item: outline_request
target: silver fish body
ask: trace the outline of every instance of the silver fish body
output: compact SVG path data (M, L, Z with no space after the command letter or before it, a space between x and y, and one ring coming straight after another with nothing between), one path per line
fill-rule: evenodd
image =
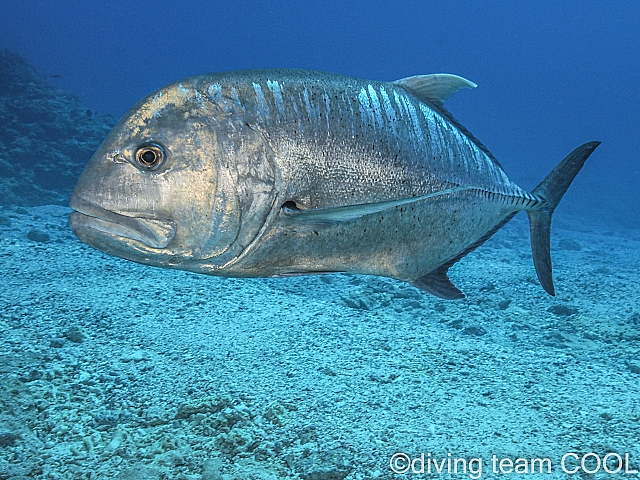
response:
M548 241L552 211L598 142L587 143L573 152L530 194L511 182L491 153L446 111L442 101L458 90L476 85L453 75L415 76L392 83L367 81L338 75L296 70L257 70L196 76L168 85L140 101L116 125L84 171L71 199L71 225L78 238L108 253L146 264L216 275L254 277L336 272L379 275L406 281L443 298L460 298L464 296L447 278L447 268L484 242L516 213L525 209L531 220L534 263L543 287L553 295Z

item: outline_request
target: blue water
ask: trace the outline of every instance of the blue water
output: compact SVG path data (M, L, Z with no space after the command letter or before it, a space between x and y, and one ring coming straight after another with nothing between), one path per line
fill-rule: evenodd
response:
M589 140L604 142L563 202L567 210L604 220L611 219L611 209L623 224L638 224L640 204L636 196L640 175L640 157L637 146L640 130L637 114L640 109L640 4L633 1L525 2L326 1L319 5L286 1L164 2L139 1L126 3L68 0L64 2L37 1L28 10L19 2L1 0L0 45L24 54L42 73L62 76L53 81L66 91L78 95L88 107L119 117L140 98L158 87L182 77L201 73L248 68L291 67L335 72L369 79L392 80L411 75L442 72L459 74L479 84L478 89L457 94L447 106L501 161L509 175L525 188L532 188L568 151Z
M490 478L490 457L549 456L555 471L534 478L587 478L560 471L559 460L565 452L630 453L635 470L640 462L640 377L639 236L640 132L640 2L362 1L93 1L0 1L0 47L20 53L61 90L77 96L87 108L118 118L147 93L180 78L201 73L251 68L303 68L389 81L412 75L443 72L461 75L479 85L447 100L447 108L494 153L512 180L531 190L570 150L590 140L603 142L572 185L557 212L553 243L559 298L548 298L533 278L525 220L519 217L484 248L454 268L453 278L471 298L448 304L395 281L348 276L279 280L225 280L139 266L95 252L70 235L63 207L5 208L0 219L1 317L0 478L93 478L120 473L120 479L305 479L427 478L426 474L393 475L388 462L394 451L485 459L483 478ZM48 242L26 237L34 228L50 233Z

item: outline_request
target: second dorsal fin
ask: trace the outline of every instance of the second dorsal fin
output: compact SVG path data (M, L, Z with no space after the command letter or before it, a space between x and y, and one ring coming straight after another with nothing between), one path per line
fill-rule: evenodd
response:
M408 77L392 82L399 85L422 101L442 106L445 100L461 89L478 87L475 83L456 75L448 74L433 74L429 75L419 75Z
M478 86L474 83L457 75L447 74L432 74L430 75L420 75L404 78L391 83L397 85L434 109L449 121L465 135L493 161L496 165L501 166L491 152L462 125L453 116L444 106L444 101L460 90L466 88L474 88Z

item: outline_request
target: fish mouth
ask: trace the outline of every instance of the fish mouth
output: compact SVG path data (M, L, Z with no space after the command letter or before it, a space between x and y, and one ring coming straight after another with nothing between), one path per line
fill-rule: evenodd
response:
M138 241L151 248L158 249L165 248L175 236L176 228L175 224L170 221L126 216L103 208L73 193L68 204L75 211L70 214L69 220L73 233L89 230L97 231L124 238Z

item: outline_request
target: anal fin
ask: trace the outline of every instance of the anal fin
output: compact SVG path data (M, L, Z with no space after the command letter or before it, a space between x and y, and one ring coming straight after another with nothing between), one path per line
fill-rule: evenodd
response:
M411 282L414 286L426 292L447 300L453 300L466 298L466 295L452 283L448 276L448 272L449 268L473 251L482 245L493 235L514 217L517 212L513 212L505 218L479 239L464 250L431 272Z
M447 274L450 266L448 263L410 283L414 286L428 293L447 300L453 300L465 298L467 296L452 283Z

